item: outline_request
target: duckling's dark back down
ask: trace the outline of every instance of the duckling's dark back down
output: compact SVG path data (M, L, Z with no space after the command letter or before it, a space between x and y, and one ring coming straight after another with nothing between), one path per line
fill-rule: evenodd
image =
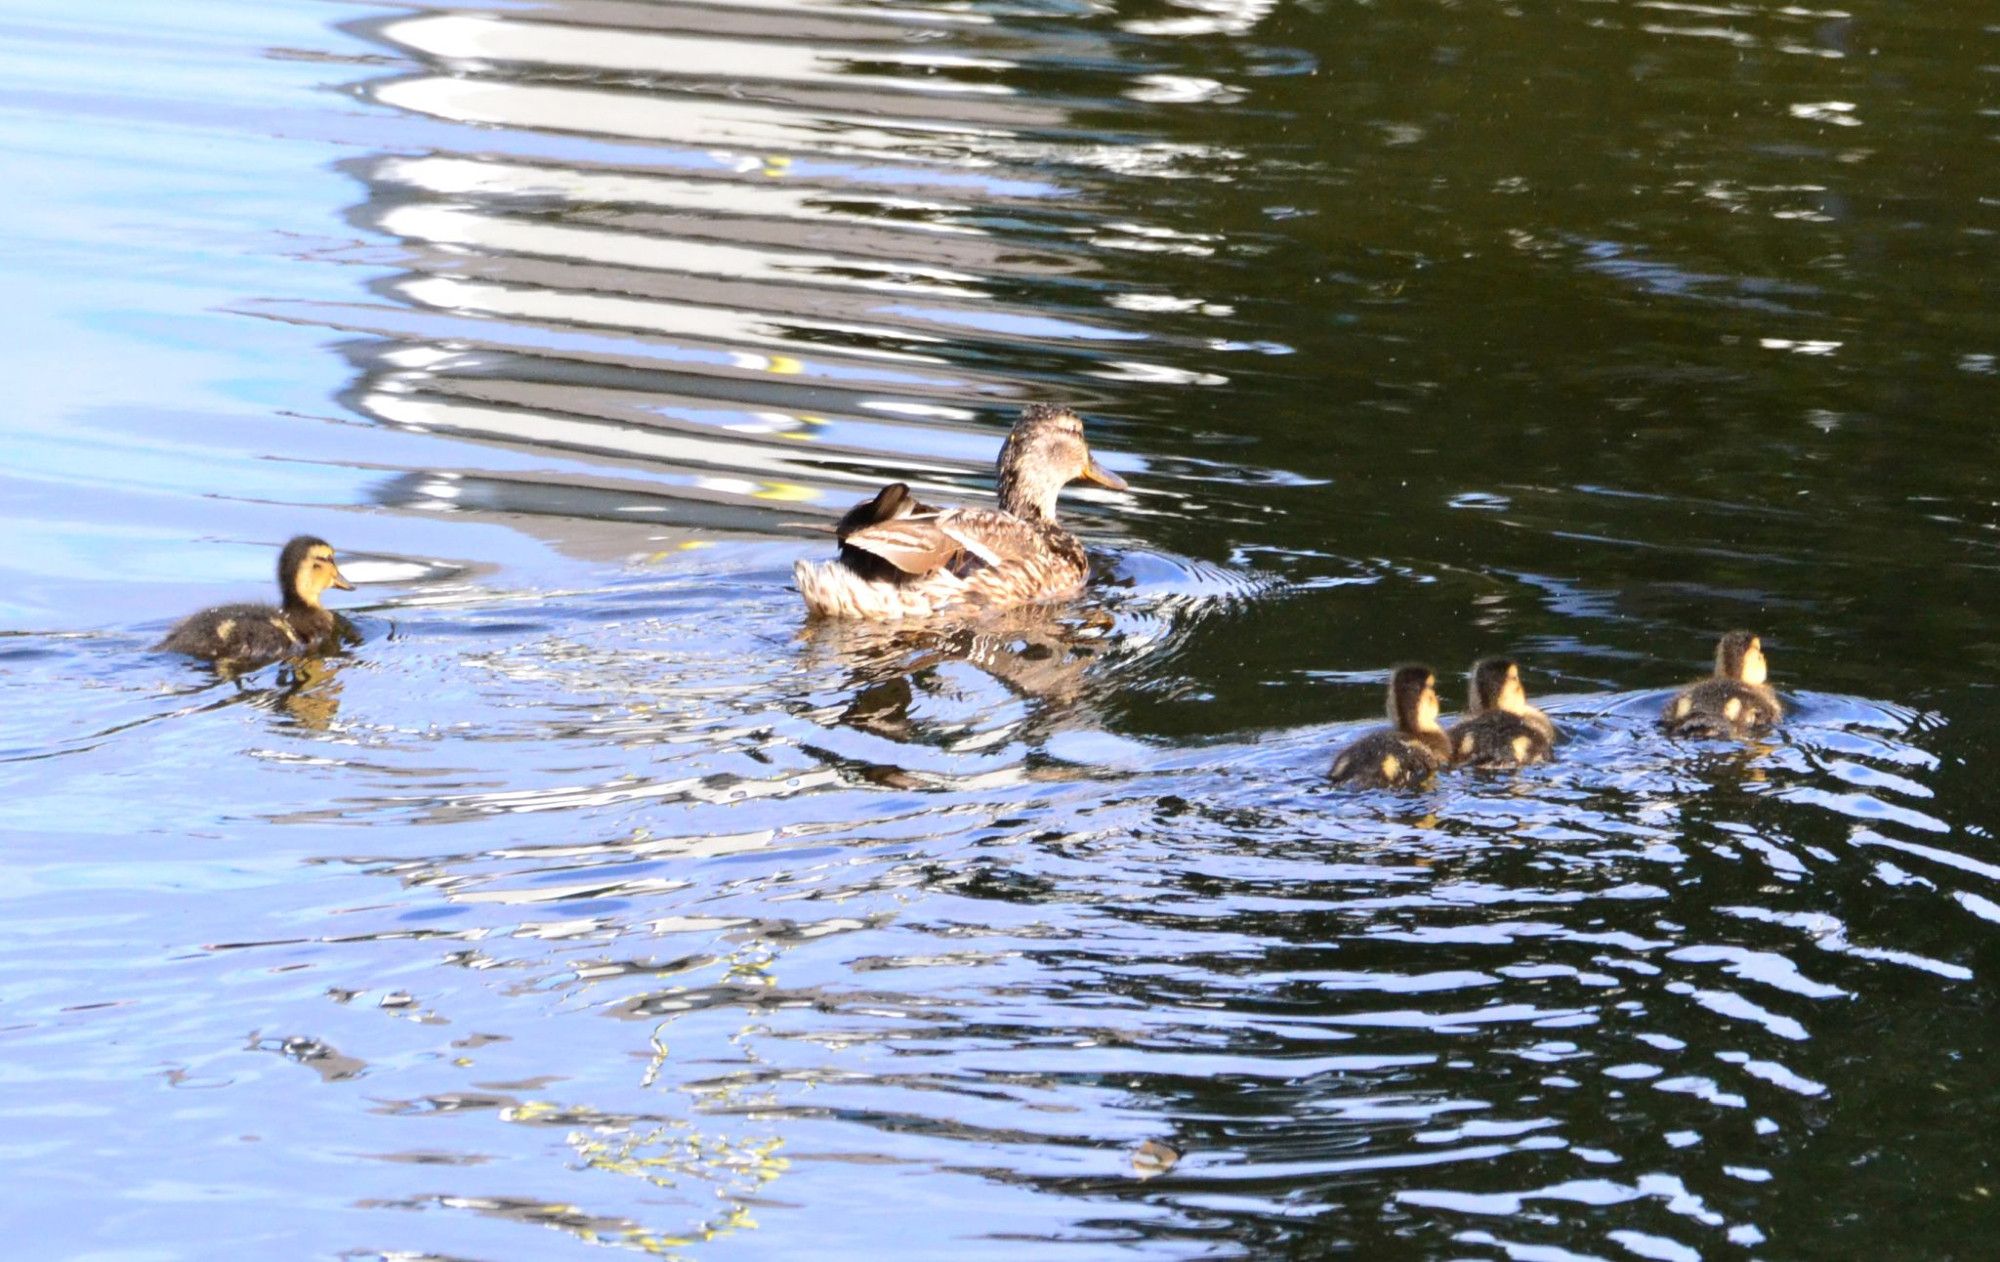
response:
M1523 766L1547 761L1553 757L1553 727L1545 722L1538 723L1510 711L1490 710L1454 725L1448 735L1455 765L1478 767L1502 767Z
M180 653L205 659L277 657L293 650L297 644L292 633L280 625L282 611L273 606L244 603L210 608L183 619L155 646L157 650Z
M1413 787L1427 781L1448 765L1449 755L1425 742L1387 728L1366 735L1339 753L1332 764L1328 777L1338 786L1357 789Z
M240 666L259 665L304 653L335 651L347 644L360 643L360 634L347 618L328 610L284 610L274 606L245 603L215 607L190 616L173 627L154 649Z
M1669 705L1661 721L1669 735L1728 739L1764 731L1776 725L1782 717L1782 707L1775 693L1767 685L1753 685L1730 679L1712 678L1684 688Z

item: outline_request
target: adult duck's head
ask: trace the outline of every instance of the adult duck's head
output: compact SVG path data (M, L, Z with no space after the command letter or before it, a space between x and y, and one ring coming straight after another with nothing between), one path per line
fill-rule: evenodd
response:
M1001 507L1019 517L1052 518L1060 490L1071 481L1083 479L1117 490L1127 489L1126 481L1096 462L1084 441L1082 419L1070 408L1054 405L1034 405L1027 408L1000 451L997 463L999 476L998 495Z
M281 552L276 571L286 608L320 609L320 596L329 587L352 591L354 587L341 573L336 564L332 547L323 540L313 536L299 536L290 540Z

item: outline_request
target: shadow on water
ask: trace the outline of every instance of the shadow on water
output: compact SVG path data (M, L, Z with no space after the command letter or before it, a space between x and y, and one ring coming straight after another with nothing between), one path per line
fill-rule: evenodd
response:
M1972 9L1560 4L1537 9L1174 0L1101 6L547 0L496 8L211 4L171 34L128 7L28 26L78 81L1 50L0 145L41 162L49 128L105 187L55 240L131 250L132 292L83 289L74 326L124 338L133 377L206 354L224 387L162 381L23 410L6 604L26 627L0 635L0 1023L5 1165L51 1256L321 1253L350 1258L773 1256L1731 1257L1890 1253L1973 1257L1984 1240L1992 927L2000 918L1985 668L2000 658L1971 591L1992 569L1990 393L1986 183L1944 156L1984 149ZM788 576L837 512L890 476L930 499L983 501L1004 428L1025 402L1061 399L1133 490L1065 496L1099 566L1089 600L942 628L806 624ZM1376 708L1385 667L1420 652L1447 668L1506 647L1569 734L1559 763L1511 775L1454 775L1421 794L1333 794L1322 773ZM179 605L265 583L269 543L307 525L351 551L366 642L351 654L223 679L145 651ZM1763 628L1796 714L1763 743L1669 742L1652 720L1722 624ZM99 82L104 38L132 47L134 90ZM269 205L272 152L322 177ZM176 206L253 206L188 235Z

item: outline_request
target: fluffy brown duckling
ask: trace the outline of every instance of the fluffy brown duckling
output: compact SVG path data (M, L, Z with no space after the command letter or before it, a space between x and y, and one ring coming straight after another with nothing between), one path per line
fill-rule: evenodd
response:
M1513 767L1551 760L1557 736L1556 728L1543 712L1528 702L1517 663L1509 659L1493 658L1476 661L1470 671L1467 716L1451 728L1448 734L1455 764L1476 767Z
M1437 721L1439 707L1433 670L1423 665L1404 665L1393 671L1387 691L1388 714L1393 726L1371 732L1341 751L1334 759L1328 776L1338 785L1357 789L1414 787L1423 784L1451 763L1451 746Z
M1713 676L1689 685L1678 692L1662 715L1662 724L1672 736L1739 738L1769 730L1783 718L1783 705L1774 690L1767 685L1768 667L1759 635L1744 629L1724 634L1717 646Z
M354 590L338 569L331 546L317 537L297 536L284 545L277 564L277 577L282 596L281 606L242 603L214 607L192 615L178 623L155 648L160 651L181 653L243 670L287 658L329 652L360 641L360 634L347 618L321 605L321 594L329 587Z

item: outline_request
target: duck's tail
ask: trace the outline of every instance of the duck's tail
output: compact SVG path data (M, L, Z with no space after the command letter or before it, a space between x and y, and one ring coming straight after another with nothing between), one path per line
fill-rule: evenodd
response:
M941 572L930 577L933 581L922 585L869 579L838 560L815 561L800 559L794 564L794 580L810 615L880 621L931 616L943 605L941 588L957 588L959 581Z
M829 590L832 584L824 579L821 572L834 563L798 559L793 566L794 582L803 599L809 614L817 616L838 616L834 601Z

